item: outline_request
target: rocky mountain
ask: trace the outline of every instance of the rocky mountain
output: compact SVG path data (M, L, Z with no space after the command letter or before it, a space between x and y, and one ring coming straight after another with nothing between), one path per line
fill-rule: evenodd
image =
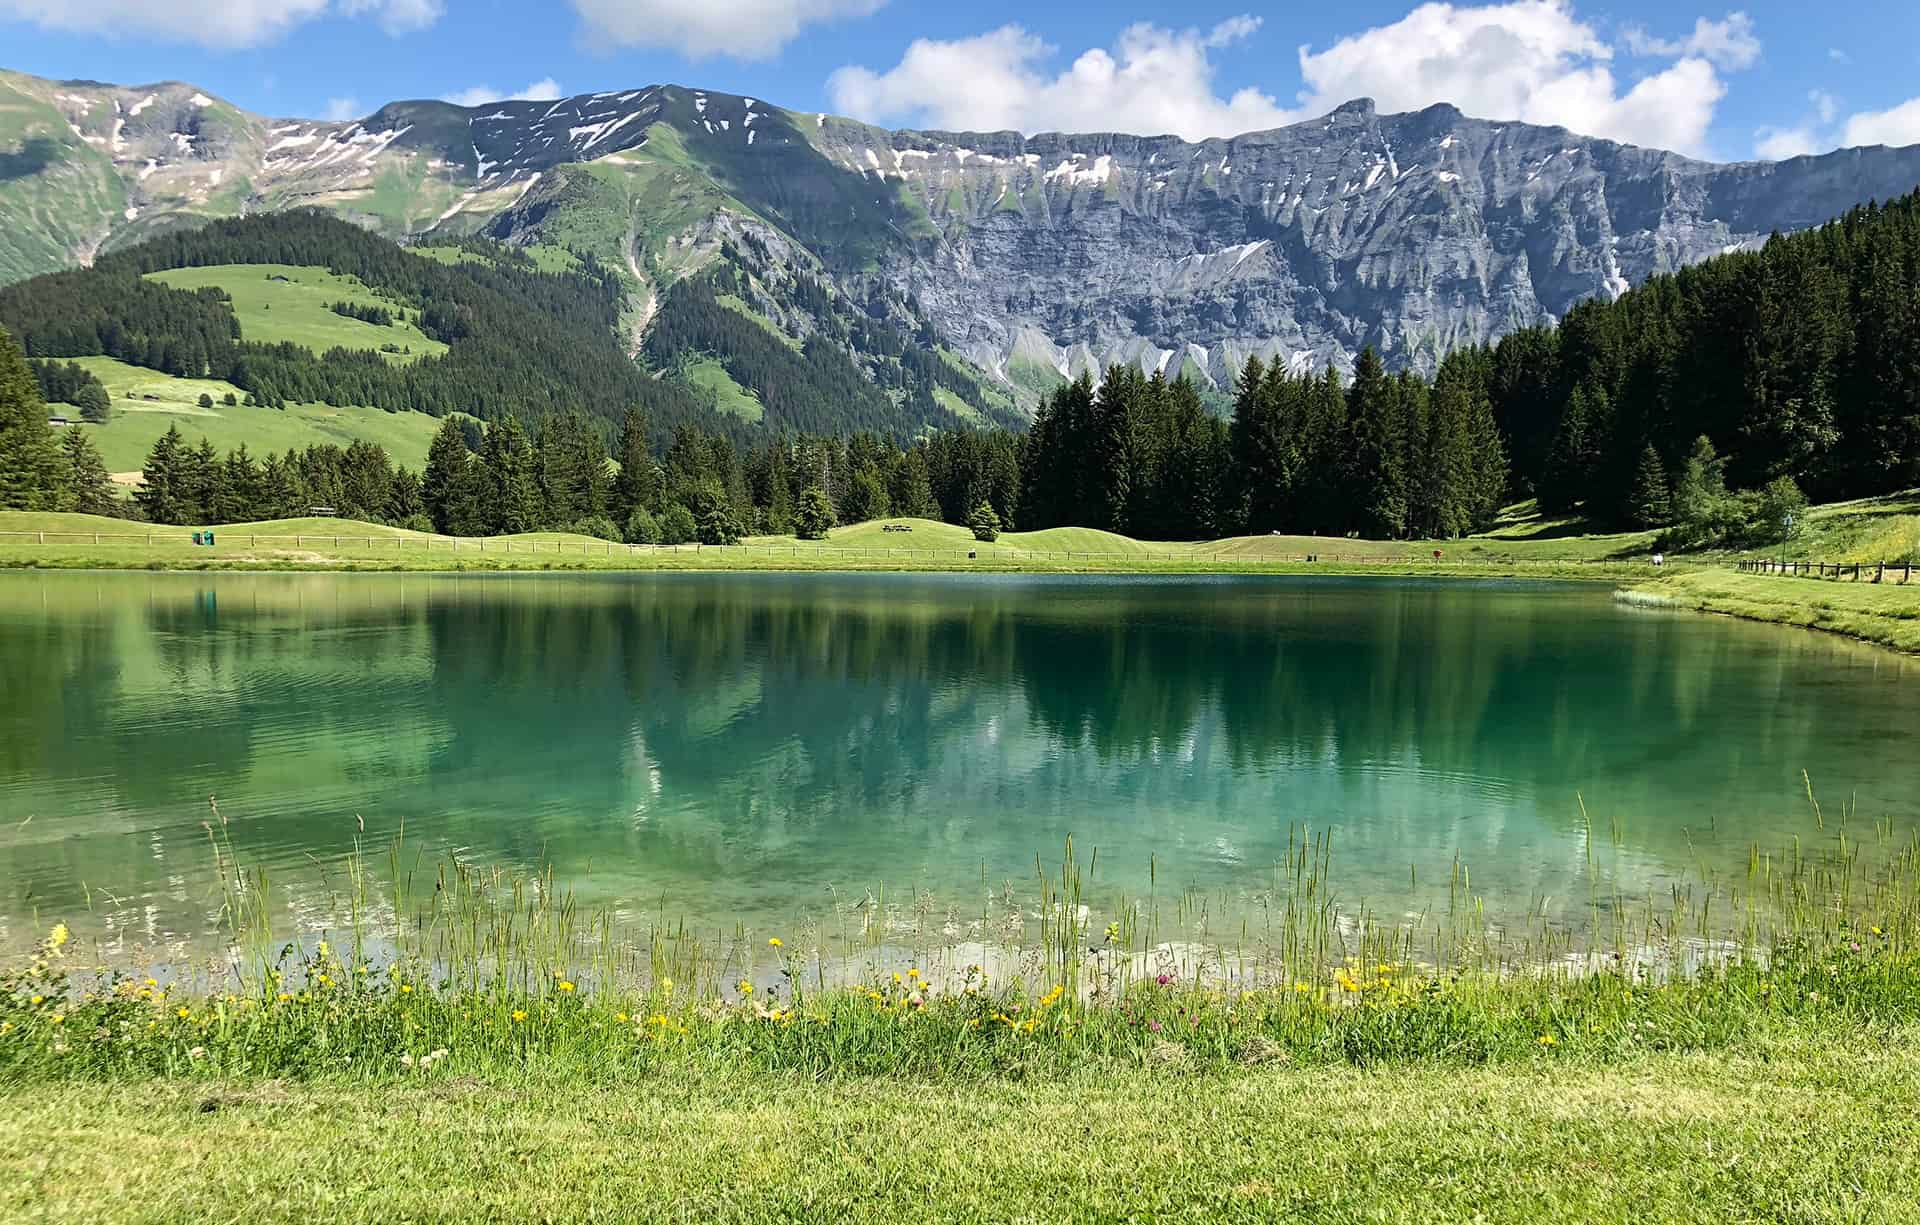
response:
M1585 297L1616 296L1644 277L1825 220L1868 198L1887 198L1920 185L1920 147L1854 149L1779 163L1712 164L1547 128L1469 118L1449 106L1383 116L1365 99L1294 127L1196 143L1169 137L892 132L824 114L795 114L757 99L670 86L468 109L437 102L398 102L354 123L262 119L185 84L127 87L0 75L0 282L82 262L170 227L240 213L317 205L401 241L428 244L475 235L593 255L631 282L627 327L635 349L678 282L715 264L728 264L721 300L799 344L821 331L858 350L868 317L918 341L1007 401L1028 404L1056 381L1122 361L1195 376L1222 389L1249 355L1300 365L1344 364L1370 342L1394 364L1430 368L1447 349L1554 319Z

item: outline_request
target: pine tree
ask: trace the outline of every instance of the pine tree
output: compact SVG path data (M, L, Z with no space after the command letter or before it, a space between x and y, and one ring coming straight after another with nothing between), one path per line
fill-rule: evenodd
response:
M1594 414L1592 399L1595 394L1583 385L1576 388L1564 409L1548 453L1542 478L1536 490L1540 509L1551 514L1565 513L1572 510L1587 498L1593 448L1588 422Z
M485 478L484 501L481 508L482 528L489 535L518 534L536 530L540 515L540 497L533 449L517 417L510 415L488 427L484 458Z
M796 512L795 533L798 539L813 541L825 540L837 521L831 501L819 486L810 486L802 493Z
M97 425L105 424L110 420L112 408L111 398L103 384L96 379L90 379L77 390L74 401L80 410L81 416L84 421Z
M474 536L484 529L480 508L484 475L468 448L465 431L450 417L443 424L430 444L426 467L422 477L421 500L436 530L444 535Z
M266 518L261 507L259 470L243 443L229 454L222 468L217 504L212 507L209 517L221 523L237 523Z
M210 440L203 436L196 448L183 452L183 484L186 496L185 511L189 522L214 522L221 501L224 482L220 459Z
M48 416L37 378L8 333L0 328L0 509L58 510L66 498L64 479L66 462L48 424Z
M1356 365L1355 380L1348 394L1353 449L1352 480L1362 510L1359 525L1363 534L1377 539L1396 539L1405 534L1408 506L1401 390L1386 374L1378 356L1370 345L1364 348Z
M978 541L992 543L998 539L1001 529L1001 520L991 503L983 502L977 506L969 517L968 526Z
M1664 526L1670 518L1670 502L1666 472L1658 453L1652 444L1644 445L1629 499L1630 510L1636 526L1650 528Z
M891 511L885 485L877 469L867 464L856 471L849 485L845 521L849 523L863 523L886 517Z
M190 518L192 494L188 488L186 447L177 426L170 425L168 431L155 442L143 467L141 484L134 496L150 521L162 524L183 524Z
M693 513L698 542L711 546L730 546L738 544L744 534L732 502L727 496L725 490L715 485L707 485L696 491Z
M66 482L73 510L84 514L111 515L118 509L119 501L101 457L84 428L74 427L65 431L61 444L68 467Z
M624 417L616 455L621 469L614 481L611 494L612 510L624 521L637 509L654 507L658 504L661 476L650 450L648 419L643 409L629 408Z
M902 453L892 466L888 490L893 515L909 518L931 518L937 516L938 509L933 496L928 468L923 453L916 448Z

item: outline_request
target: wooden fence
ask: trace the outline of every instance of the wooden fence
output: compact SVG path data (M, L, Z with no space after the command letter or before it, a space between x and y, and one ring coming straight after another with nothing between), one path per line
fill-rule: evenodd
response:
M1769 559L1743 559L1736 564L1740 572L1853 582L1907 584L1912 583L1914 566L1910 561L1893 562L1841 563L1814 561L1784 561Z

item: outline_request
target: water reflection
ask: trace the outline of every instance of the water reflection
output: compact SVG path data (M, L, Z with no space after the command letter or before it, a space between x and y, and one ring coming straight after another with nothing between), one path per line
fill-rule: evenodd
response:
M1136 886L1156 854L1166 879L1229 891L1258 888L1296 824L1335 825L1341 883L1391 910L1418 904L1458 852L1509 905L1587 896L1587 849L1577 794L1604 831L1618 818L1625 839L1596 849L1597 871L1632 892L1660 887L1702 855L1742 863L1747 845L1804 829L1801 769L1856 799L1863 816L1912 817L1920 774L1901 741L1920 721L1911 661L1815 635L1619 608L1591 588L1344 580L1054 579L863 576L199 576L78 574L0 577L0 923L16 926L105 893L151 933L195 930L207 912L206 797L217 793L243 856L272 864L296 894L314 856L338 855L363 819L375 840L404 828L425 847L526 867L549 861L593 896L700 918L785 918L839 890L918 884L962 900L1007 877L1022 877L1067 837L1099 848L1108 879Z

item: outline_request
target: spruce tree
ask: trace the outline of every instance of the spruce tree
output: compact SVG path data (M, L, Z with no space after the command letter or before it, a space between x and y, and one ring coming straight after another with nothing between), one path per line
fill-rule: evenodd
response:
M75 426L65 431L60 443L68 466L66 482L72 509L80 513L99 515L111 515L118 509L119 501L100 454L84 429Z
M614 481L611 496L612 508L623 521L638 509L655 507L659 497L660 473L650 451L648 419L643 409L629 408L624 417L616 455L620 469Z
M480 508L484 476L468 447L465 432L453 418L447 418L430 444L426 467L421 479L421 501L437 532L455 536L478 535L484 528Z
M837 521L831 501L819 486L810 486L802 494L797 507L795 522L795 533L798 539L812 541L826 540Z
M517 416L509 415L488 428L485 445L484 464L485 471L484 500L481 508L482 528L489 535L521 534L535 530L540 516L540 497L533 449Z
M190 518L191 494L188 487L186 446L177 426L170 425L168 431L155 442L143 467L141 484L134 496L150 521L162 524L183 524Z
M66 497L64 478L66 462L48 424L48 416L37 378L6 330L0 328L0 509L35 510L59 510Z
M933 518L939 513L933 496L928 468L923 453L916 448L903 452L892 465L888 492L893 514L901 517L916 518Z
M1665 469L1655 448L1649 442L1643 448L1629 498L1630 512L1636 525L1643 528L1652 528L1667 525L1670 517L1670 499Z
M1358 524L1363 534L1378 539L1396 539L1405 534L1408 506L1404 444L1404 420L1400 386L1386 375L1378 354L1369 346L1364 348L1357 363L1354 382L1348 393L1352 443L1352 480L1362 513Z

